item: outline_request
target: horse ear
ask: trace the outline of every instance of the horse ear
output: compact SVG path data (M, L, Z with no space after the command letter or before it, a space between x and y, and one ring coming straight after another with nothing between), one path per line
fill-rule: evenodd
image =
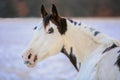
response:
M53 4L52 5L52 14L54 17L58 17L58 14L56 6Z
M46 10L45 9L43 4L41 7L41 13L43 19L47 14Z

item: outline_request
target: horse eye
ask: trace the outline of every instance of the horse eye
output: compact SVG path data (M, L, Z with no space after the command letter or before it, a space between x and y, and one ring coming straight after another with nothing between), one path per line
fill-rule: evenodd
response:
M48 30L48 34L50 34L54 32L54 29L52 27Z
M37 26L35 26L34 29L35 31L37 28Z

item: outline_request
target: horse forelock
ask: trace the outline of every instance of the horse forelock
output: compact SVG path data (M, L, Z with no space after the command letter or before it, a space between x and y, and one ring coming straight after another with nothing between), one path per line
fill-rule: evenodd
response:
M60 21L59 17L57 18L52 15L53 14L48 14L43 20L45 28L46 28L46 27L49 23L50 21L57 26L60 26Z
M65 18L62 18L58 16L58 17L53 16L52 14L49 14L44 18L43 19L44 26L45 30L50 21L55 25L56 25L58 30L60 33L60 34L64 34L65 33L67 29L67 25L66 20Z
M43 20L44 26L46 30L46 28L47 24L48 25L51 18L51 14L48 14Z

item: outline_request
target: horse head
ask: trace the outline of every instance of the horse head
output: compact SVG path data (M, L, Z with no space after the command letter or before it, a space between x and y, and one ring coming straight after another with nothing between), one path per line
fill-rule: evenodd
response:
M54 55L60 52L63 47L63 43L64 45L62 35L64 35L67 29L67 25L66 20L65 18L60 17L58 13L55 5L53 3L52 7L52 11L51 12L53 13L47 13L47 12L43 5L41 6L41 10L42 20L39 26L37 26L34 28L35 36L31 42L31 43L25 52L24 51L23 57L24 63L29 67L33 67L38 63L36 62L41 61L45 59L50 56Z

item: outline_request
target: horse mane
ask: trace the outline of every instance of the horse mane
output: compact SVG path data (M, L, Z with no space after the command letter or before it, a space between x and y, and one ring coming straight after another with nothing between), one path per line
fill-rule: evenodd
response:
M89 37L97 43L104 44L108 43L106 42L108 41L109 43L109 41L114 43L120 46L120 42L102 33L98 31L93 28L86 26L82 25L81 22L77 22L69 18L67 19L73 26L78 27L80 27L78 28L82 30L80 31L82 31L88 35L88 37Z
M81 24L81 22L77 22L73 20L68 18L68 21L74 25L72 26L78 27L84 32L89 35L89 36L93 38L93 41L94 39L100 32L95 30L94 28L88 27Z

